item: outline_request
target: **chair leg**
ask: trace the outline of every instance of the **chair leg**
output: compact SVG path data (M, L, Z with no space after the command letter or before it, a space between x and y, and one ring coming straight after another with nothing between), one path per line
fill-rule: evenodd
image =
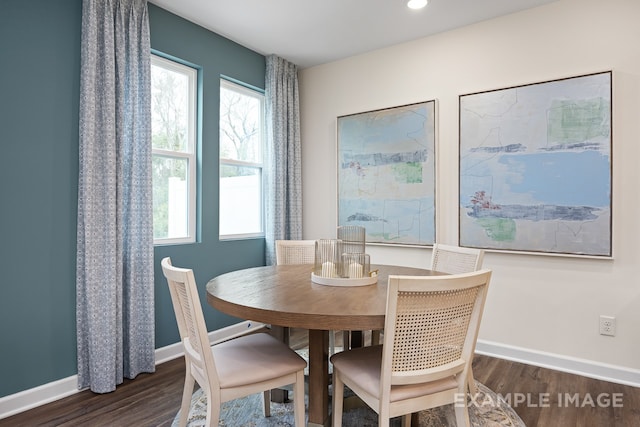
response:
M179 426L184 427L187 425L187 421L191 407L191 402L195 381L193 377L189 373L185 378L185 384L184 384L182 401L180 411L180 415Z
M381 427L389 427L390 423L390 417L388 405L383 404L381 409L379 413L378 414L378 426ZM403 423L404 421L404 415L403 417Z
M468 388L471 395L472 396L476 396L478 392L478 389L476 383L474 379L473 372L471 368L471 366L469 366L467 381L468 381Z
M456 422L456 427L470 427L470 422L468 410L467 405L455 404L454 407Z
M221 405L219 398L214 401L211 392L207 389L207 412L206 417L205 426L209 427L213 427L218 426L219 422L220 415Z
M378 345L382 342L380 342L381 336L381 331L379 330L373 330L372 333L372 341L371 345Z
M419 426L419 412L415 412L411 414L410 415L410 421L408 425L408 426L412 426L415 427Z
M407 414L403 416L402 415L401 426L402 427L412 427L412 414Z
M471 366L469 362L468 368L469 370L466 376L461 374L456 376L456 382L458 383L456 396L456 400L454 403L454 409L457 427L471 427L467 402L467 391L469 388L468 380ZM458 400L459 397L461 401Z
M271 394L271 390L267 390L263 392L263 412L265 417L270 417L271 415L270 410Z
M305 407L304 398L305 394L304 371L296 373L296 381L293 386L294 402L294 413L295 427L305 427Z
M338 373L334 369L333 376L333 386L332 409L332 427L342 427L343 400L344 390L344 385Z

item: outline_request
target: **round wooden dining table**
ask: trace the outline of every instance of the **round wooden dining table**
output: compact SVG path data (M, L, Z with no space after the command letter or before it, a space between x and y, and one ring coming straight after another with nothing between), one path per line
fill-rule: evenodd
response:
M211 279L206 286L208 304L216 309L234 317L286 327L309 329L309 395L308 416L309 426L325 426L330 424L328 409L328 394L329 376L328 371L329 343L328 330L379 330L384 328L388 277L392 275L424 276L438 274L432 270L386 265L371 265L371 271L377 270L377 283L363 286L331 286L314 283L311 279L313 265L277 265L251 268L227 273Z

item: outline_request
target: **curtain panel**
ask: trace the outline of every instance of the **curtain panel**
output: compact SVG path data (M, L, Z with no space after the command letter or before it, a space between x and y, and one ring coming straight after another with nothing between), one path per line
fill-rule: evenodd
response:
M113 391L125 378L134 378L138 373L155 371L155 345L152 194L151 131L150 35L146 0L83 0L82 20L79 144L79 175L76 291L78 387L101 393Z
M266 59L266 74L265 85L267 136L267 166L265 176L267 195L265 226L266 260L267 265L275 264L275 241L280 239L295 240L302 238L302 185L299 98L297 66L275 55L269 55Z

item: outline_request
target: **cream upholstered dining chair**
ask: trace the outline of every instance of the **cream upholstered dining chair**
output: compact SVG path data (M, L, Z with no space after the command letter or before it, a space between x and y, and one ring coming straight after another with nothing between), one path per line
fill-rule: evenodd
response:
M218 426L221 403L256 393L263 393L265 417L270 415L270 390L292 384L294 396L294 415L296 427L304 427L305 417L304 390L304 369L307 365L305 360L283 343L266 333L259 333L241 336L210 347L206 326L192 269L172 267L170 258L166 257L161 263L164 274L168 282L172 301L185 354L186 375L180 412L180 426L184 427L187 422L195 381L200 385L207 397L206 426Z
M389 276L383 344L344 351L332 356L334 389L333 396L333 427L342 427L344 384L348 387L379 415L379 426L388 426L390 418L403 416L403 425L409 425L412 413L446 404L456 403L454 410L457 427L470 426L466 397L468 372L473 354L491 275L491 270L482 270L455 275L427 276Z
M315 260L315 240L276 240L275 244L276 256L276 264L279 265L314 264Z
M276 240L275 244L276 254L276 265L290 265L309 264L311 265L315 263L315 240ZM329 339L330 354L335 353L335 345L336 331L331 331L329 335L330 341ZM348 339L348 334L343 335ZM288 331L284 333L287 335Z
M433 247L430 270L451 274L455 274L476 271L482 268L484 254L484 250L435 243ZM470 367L468 380L470 393L474 395L478 392L472 369Z
M435 243L433 246L430 269L433 270L450 274L455 274L469 272L479 270L482 266L484 255L484 250L448 245Z

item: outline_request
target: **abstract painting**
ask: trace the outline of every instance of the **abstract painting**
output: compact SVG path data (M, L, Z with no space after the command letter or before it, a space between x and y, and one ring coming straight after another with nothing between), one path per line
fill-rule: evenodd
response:
M338 163L338 225L358 225L366 228L366 239L367 243L422 245L433 245L435 236L435 100L414 104L337 117Z
M610 71L459 96L460 147L459 152L459 246L509 251L601 257L612 257L612 164L611 160L612 138L612 75Z

